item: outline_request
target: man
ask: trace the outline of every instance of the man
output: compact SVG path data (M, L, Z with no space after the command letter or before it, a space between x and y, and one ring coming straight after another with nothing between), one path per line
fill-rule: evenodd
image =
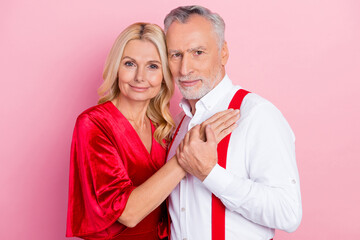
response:
M253 93L247 94L243 99L240 110L241 116L237 127L233 132L225 156L227 166L221 166L217 163L218 158L210 128L205 129L207 140L201 141L198 125L217 112L227 109L234 95L241 87L233 84L224 71L229 56L227 44L224 40L224 22L220 16L201 6L187 6L174 9L166 17L164 21L168 49L170 70L184 98L180 104L185 114L179 125L169 152L168 159L176 154L181 165L188 173L171 194L169 198L169 212L172 220L171 227L171 240L193 240L228 239L260 240L273 238L275 229L279 229L289 232L295 231L300 224L302 213L299 180L295 157L294 135L290 127L280 112L268 101ZM213 211L216 198L224 208L224 214ZM218 231L223 231L223 237L217 237ZM226 220L222 223L216 223L221 218Z

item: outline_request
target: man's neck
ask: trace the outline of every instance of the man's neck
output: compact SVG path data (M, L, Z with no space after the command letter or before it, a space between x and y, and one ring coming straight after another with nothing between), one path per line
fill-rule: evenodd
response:
M195 106L196 104L199 100L200 99L198 99L192 99L187 101L189 102L191 108L191 112L194 117L196 110Z

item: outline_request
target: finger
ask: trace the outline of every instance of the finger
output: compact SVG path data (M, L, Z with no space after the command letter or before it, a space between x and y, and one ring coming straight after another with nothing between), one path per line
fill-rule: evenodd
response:
M199 139L205 142L206 140L205 131L205 127L201 127L200 125L199 135Z
M177 148L176 151L176 157L179 164L181 165L182 161L181 152L179 148Z
M200 139L200 125L197 125L193 127L189 133L188 131L189 137L189 139L187 140L191 141L195 139Z
M232 119L234 119L239 116L239 110L237 109L238 110L234 110L225 115L224 115L220 118L217 119L213 122L211 124L214 131L218 128L225 128L222 126L229 127L227 126L231 125Z
M233 124L229 127L228 128L223 130L222 132L226 135L227 135L233 132L238 126L238 125L239 124L235 123Z
M216 136L216 140L217 144L224 138L229 134L233 132L237 127L238 125L235 123L233 124L229 127L220 132L219 134L215 135Z
M192 129L186 133L182 141L183 142L183 146L184 145L188 144L189 140L190 133L194 130Z
M201 124L201 128L200 131L204 133L205 133L205 129L206 125L212 125L213 129L215 129L218 125L222 123L223 120L221 120L225 117L224 121L225 120L227 119L227 116L230 117L232 112L235 111L232 109L229 109L222 111L215 114L211 117L209 118Z
M212 143L216 143L216 140L215 135L212 129L211 125L207 125L205 131L206 137L208 144L209 142Z
M237 110L236 110L233 112L235 113L230 116L228 116L228 119L223 122L217 121L219 122L214 123L214 126L212 123L212 128L214 132L216 137L225 129L236 123L236 122L240 117L239 111Z
M218 128L221 128L223 130L227 128L236 123L236 121L240 119L240 112L239 110L235 110L234 112L235 114L230 117L226 120L225 120L223 124L219 125Z
M179 146L176 150L176 155L178 162L180 159L180 150Z
M184 143L184 138L180 143L177 149L177 150L182 151L183 151Z
M205 125L211 124L215 122L219 119L225 116L226 116L234 111L234 109L229 109L222 111L215 114L209 118L205 121L204 120Z

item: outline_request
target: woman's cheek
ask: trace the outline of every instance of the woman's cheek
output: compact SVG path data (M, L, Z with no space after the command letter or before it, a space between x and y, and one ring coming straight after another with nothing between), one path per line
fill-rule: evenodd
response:
M129 82L133 80L135 73L134 69L132 69L120 68L118 74L119 80L123 82Z
M151 79L150 83L153 87L161 85L161 83L163 79L163 75L161 71L159 71L155 72L151 77Z

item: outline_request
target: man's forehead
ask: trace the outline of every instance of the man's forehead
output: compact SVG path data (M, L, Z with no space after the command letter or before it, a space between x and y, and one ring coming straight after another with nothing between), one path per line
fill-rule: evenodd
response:
M210 42L216 41L216 36L214 32L211 24L208 20L201 16L197 15L193 17L190 17L186 23L181 23L177 21L172 23L169 28L166 34L167 45L169 50L177 50L186 51L197 48L201 47L205 48Z
M192 14L190 17L183 22L176 20L171 23L167 31L167 35L172 32L175 31L180 31L187 30L198 29L199 27L200 26L206 30L211 30L212 32L212 25L210 21L204 17L200 15L196 14Z

